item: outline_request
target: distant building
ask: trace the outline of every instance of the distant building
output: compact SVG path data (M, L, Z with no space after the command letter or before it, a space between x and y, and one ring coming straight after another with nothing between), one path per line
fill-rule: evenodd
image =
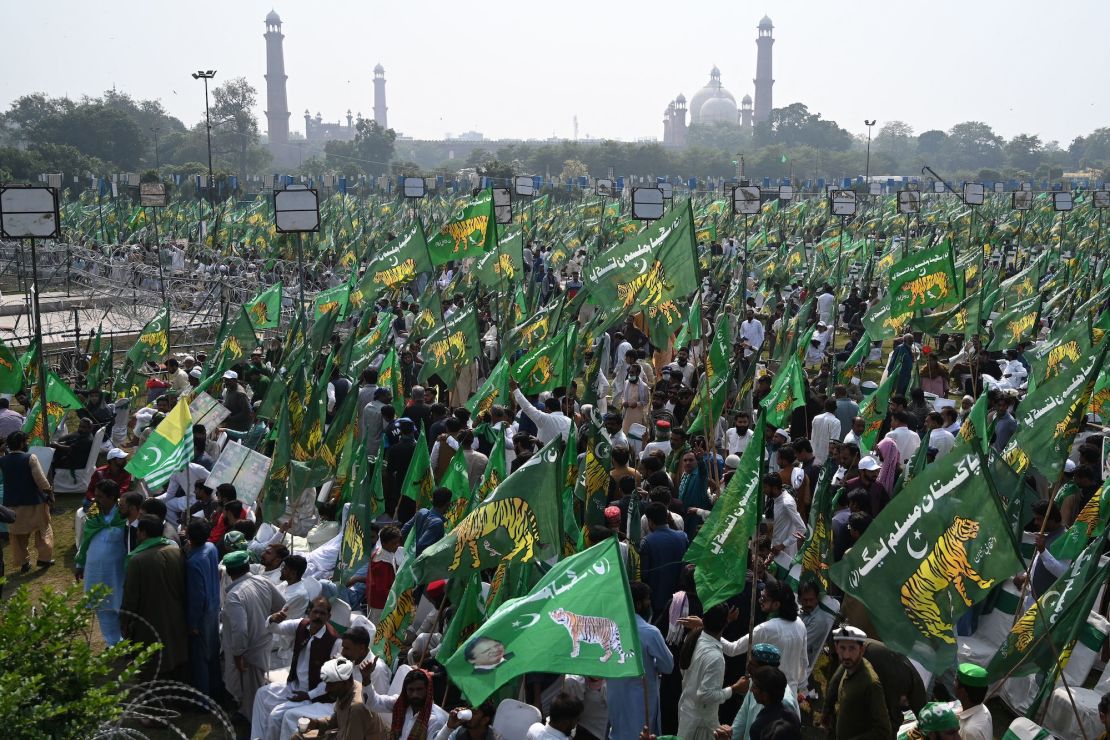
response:
M772 65L773 25L770 18L765 16L758 24L756 77L753 81L755 85L755 99L745 93L738 110L735 97L722 85L720 69L714 65L709 74L709 81L690 98L687 106L685 97L680 94L667 107L664 114L663 144L670 147L686 146L688 127L719 124L734 124L749 129L756 123L768 120L772 109ZM689 112L689 124L685 121Z
M325 143L329 141L353 141L357 132L355 120L349 108L346 114L346 123L336 122L324 122L321 113L317 112L314 119L309 112L306 108L304 115L305 125L305 140L310 143ZM361 112L356 120L362 121Z

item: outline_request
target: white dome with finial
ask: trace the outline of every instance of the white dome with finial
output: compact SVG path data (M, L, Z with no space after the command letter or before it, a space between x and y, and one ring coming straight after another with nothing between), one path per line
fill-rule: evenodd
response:
M760 21L757 28L764 29L773 29L773 24L769 16L765 15Z
M736 101L733 95L720 83L720 70L714 65L710 72L710 78L707 84L693 95L689 100L688 108L691 114L691 124L698 124L701 120L701 112L707 102L713 99L722 99L731 104L732 114L732 120L736 121ZM709 108L717 118L725 114L724 107L718 104Z

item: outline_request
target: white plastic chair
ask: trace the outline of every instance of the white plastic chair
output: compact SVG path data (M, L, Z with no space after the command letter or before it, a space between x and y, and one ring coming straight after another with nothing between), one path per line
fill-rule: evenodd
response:
M1099 736L1104 728L1099 720L1098 707L1101 697L1110 690L1110 663L1104 669L1098 681L1092 689L1088 689L1072 685L1069 677L1069 685L1071 689L1071 700L1064 686L1056 687L1049 700L1048 708L1044 718L1044 727L1065 737L1073 737L1075 728L1075 714L1070 703L1074 700L1080 719L1083 730L1087 733L1087 737L1092 738Z
M957 638L959 662L972 662L977 665L985 665L1000 647L1014 624L1014 615L1018 612L1020 591L1009 578L1002 587L1002 592L996 602L993 611L981 617L977 631L970 636Z
M95 469L100 449L105 433L105 428L101 427L94 435L92 445L84 467L73 471L65 470L56 470L53 484L53 488L56 493L70 493L79 492L84 493L87 489L92 474Z
M495 732L506 738L523 738L527 736L528 730L533 724L543 721L543 716L537 708L529 704L510 698L502 701L497 708L494 721L492 726Z
M1022 717L1017 717L1010 725L1004 735L1009 740L1049 740L1052 736L1049 731L1037 724L1032 720ZM1070 736L1070 733L1064 736Z

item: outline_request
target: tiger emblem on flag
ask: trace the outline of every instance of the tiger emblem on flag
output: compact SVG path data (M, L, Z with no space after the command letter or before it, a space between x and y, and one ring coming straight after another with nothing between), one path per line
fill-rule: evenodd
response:
M512 280L515 275L515 269L510 255L506 254L500 254L494 265L494 272L507 280Z
M552 363L549 357L542 356L537 358L535 363L528 374L528 379L532 384L541 385L545 384L553 377L554 371Z
M931 553L922 561L918 568L901 587L901 600L909 620L926 637L938 639L950 644L955 644L952 624L945 621L937 603L938 597L953 585L968 608L973 604L967 593L965 579L969 579L982 589L990 589L994 584L994 579L984 579L972 568L964 545L979 535L980 522L955 515L952 523L939 538Z
M1078 342L1071 340L1052 349L1049 353L1047 360L1046 374L1047 378L1051 378L1061 371L1064 360L1069 360L1073 363L1079 362L1080 358L1080 351Z
M561 607L549 612L549 617L557 624L564 626L568 631L572 645L569 657L575 658L579 656L582 643L598 645L604 652L599 662L607 662L616 652L620 665L625 662L626 657L631 657L634 653L625 651L622 645L618 626L613 620L601 617L577 615Z
M1019 652L1025 652L1033 642L1034 638L1036 618L1039 612L1038 604L1034 602L1014 625L1011 632L1014 636L1014 648Z
M1006 323L1006 330L1010 335L1010 342L1015 345L1027 331L1033 328L1037 317L1035 312Z
M398 265L375 273L372 280L377 283L391 289L396 286L414 280L416 276L416 267L414 259L409 258L403 261Z
M639 298L639 303L644 306L653 305L661 303L665 293L673 290L674 286L668 282L663 266L657 259L648 271L629 282L617 285L617 299L625 309L631 308L642 292L643 296Z
M381 645L383 660L388 664L392 664L394 649L404 648L403 633L402 628L406 620L412 616L414 606L413 591L410 587L401 593L389 614L377 625L375 641Z
M803 576L810 574L818 581L822 589L827 589L827 574L828 566L822 558L821 547L829 534L824 515L822 514L817 517L812 538L804 550L801 562Z
M322 316L337 310L339 306L339 302L334 300L327 301L320 305L318 310Z
M911 306L926 303L931 293L935 288L938 292L936 299L943 298L950 293L947 273L943 272L929 274L915 279L903 286L903 290L908 290L911 296L911 301L906 305Z
M472 568L477 569L482 566L478 540L491 535L500 529L505 529L515 546L502 560L518 559L528 561L535 559L541 536L535 514L527 502L518 497L511 497L484 504L463 519L453 531L456 537L454 557L447 570L454 572L461 566L463 553L469 550Z
M249 311L250 317L254 320L255 324L262 324L268 322L269 319L266 301L260 301L252 305Z
M668 323L672 323L681 319L681 312L677 305L672 301L668 300L653 306L648 307L647 314L650 319L655 319L661 315Z

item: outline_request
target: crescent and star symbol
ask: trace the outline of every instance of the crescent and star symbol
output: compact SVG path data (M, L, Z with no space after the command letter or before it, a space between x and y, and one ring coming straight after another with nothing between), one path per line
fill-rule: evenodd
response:
M914 550L911 543L914 541L923 539L922 534L919 529L913 533L913 538L907 541L907 553L915 559L919 560L925 556L929 549L927 541L924 547L917 551Z

